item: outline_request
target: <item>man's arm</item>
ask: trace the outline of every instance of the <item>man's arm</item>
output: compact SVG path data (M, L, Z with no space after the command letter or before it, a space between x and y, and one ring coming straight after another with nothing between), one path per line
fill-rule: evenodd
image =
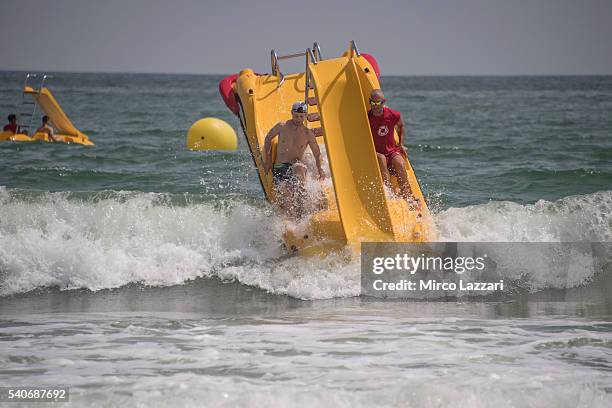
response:
M316 163L319 174L319 179L325 179L325 173L322 167L322 157L320 149L316 140L315 134L309 128L308 133L309 139L308 143L315 158Z
M53 142L57 142L57 138L56 140L53 127L49 126L48 130L48 134L51 139Z
M407 151L404 145L405 127L403 119L400 113L399 119L395 127L398 133L399 145L403 149L407 157Z
M268 133L265 138L264 147L264 153L262 156L263 161L264 171L267 174L270 170L272 166L272 154L271 143L273 138L278 135L280 130L281 125L282 124L278 123L272 127Z

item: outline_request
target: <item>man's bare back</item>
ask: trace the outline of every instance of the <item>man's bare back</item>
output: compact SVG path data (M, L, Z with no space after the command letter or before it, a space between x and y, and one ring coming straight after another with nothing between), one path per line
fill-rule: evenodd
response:
M46 133L51 141L56 142L57 140L55 136L53 128L49 125L49 119L46 115L42 117L42 125L36 131L36 133Z

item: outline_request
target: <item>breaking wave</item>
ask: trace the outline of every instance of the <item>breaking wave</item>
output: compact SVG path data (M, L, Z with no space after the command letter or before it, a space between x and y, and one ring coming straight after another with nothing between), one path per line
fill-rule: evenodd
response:
M185 283L199 277L215 277L261 288L272 293L304 299L319 299L360 295L360 263L345 253L337 253L324 258L286 257L281 246L282 226L268 209L239 200L216 203L190 202L175 203L172 195L134 192L114 192L79 195L72 193L45 193L34 196L0 187L0 295L5 296L51 286L64 290L82 288L94 291L115 288L134 283L151 286L167 286ZM567 197L554 202L542 201L526 205L509 202L493 202L461 208L450 208L434 215L443 241L449 241L555 242L574 241L612 241L612 192L606 191L582 196ZM583 284L593 277L591 271L582 271L572 278L560 280L545 272L530 277L533 288L564 288Z

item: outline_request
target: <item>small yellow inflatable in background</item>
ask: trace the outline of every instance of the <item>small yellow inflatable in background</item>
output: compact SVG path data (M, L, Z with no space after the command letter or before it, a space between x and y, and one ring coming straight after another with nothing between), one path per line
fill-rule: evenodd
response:
M198 120L191 126L187 134L187 148L191 150L237 150L237 137L234 130L229 124L222 120L210 117Z

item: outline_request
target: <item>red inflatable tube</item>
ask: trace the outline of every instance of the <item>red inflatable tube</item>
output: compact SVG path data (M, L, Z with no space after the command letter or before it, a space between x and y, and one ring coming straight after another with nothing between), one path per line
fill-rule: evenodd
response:
M227 107L237 116L239 115L239 106L233 88L233 83L237 80L238 74L228 76L219 82L219 91Z
M380 70L376 60L372 55L365 53L361 53L361 54L372 66L376 74L378 79L380 80Z

